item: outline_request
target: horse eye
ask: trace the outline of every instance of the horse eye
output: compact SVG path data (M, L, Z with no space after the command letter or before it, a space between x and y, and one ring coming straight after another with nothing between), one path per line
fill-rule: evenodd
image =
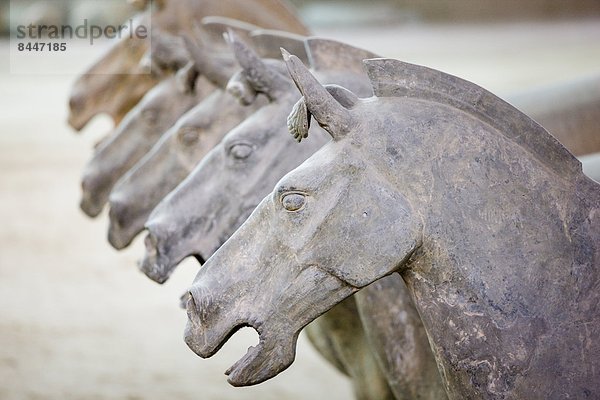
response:
M196 129L190 128L184 128L180 131L179 136L179 138L183 145L190 146L195 144L199 139L198 131Z
M298 211L303 208L306 199L304 194L299 193L289 193L282 196L281 200L282 206L288 211L293 212Z
M240 144L236 144L231 147L229 152L232 157L239 160L248 158L251 154L253 152L253 148L251 145L244 143L238 143Z

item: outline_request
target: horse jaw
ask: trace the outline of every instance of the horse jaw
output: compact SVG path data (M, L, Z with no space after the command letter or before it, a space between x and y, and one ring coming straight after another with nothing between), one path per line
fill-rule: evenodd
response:
M221 319L212 326L207 320L212 305L211 297L206 297L197 304L191 292L187 296L186 307L188 318L184 336L186 344L194 353L203 358L209 358L216 354L227 341L240 329L244 327L253 327L259 334L259 344L249 347L245 355L240 359L225 372L231 385L237 387L255 385L274 377L292 364L295 358L297 339L301 328L292 331L286 326L258 322L257 316L250 316L246 318L237 318L230 313L226 319Z
M299 332L295 332L292 336L288 334L272 336L267 336L259 334L259 344L249 348L246 354L225 372L228 377L228 381L233 387L246 386L258 384L272 378L289 367L293 362L295 358L297 340Z
M254 297L241 300L239 296L240 285L244 285L249 279L242 278L226 283L227 277L231 276L231 272L223 271L225 265L220 265L217 270L209 271L219 264L214 261L219 256L218 251L201 269L189 293L186 306L188 317L185 333L186 344L200 357L207 358L215 354L234 333L242 327L253 327L259 335L259 344L249 348L245 355L226 371L229 383L234 386L243 386L256 385L274 377L289 367L295 359L296 345L300 331L309 323L338 303L358 290L345 284L332 275L313 265L302 268L292 267L290 263L282 263L276 271L285 273L296 270L293 274L297 278L292 284L280 287L282 291L274 294L268 292L268 288L254 292ZM260 275L258 281L269 282L268 276ZM276 276L270 279L271 283L278 280ZM262 265L261 260L255 260L257 264Z
M171 241L171 235L163 230L152 225L146 226L147 234L144 240L145 252L143 259L138 262L138 267L148 278L160 284L165 283L169 278L177 265L183 260L184 256L174 258L170 251L172 248L167 242Z

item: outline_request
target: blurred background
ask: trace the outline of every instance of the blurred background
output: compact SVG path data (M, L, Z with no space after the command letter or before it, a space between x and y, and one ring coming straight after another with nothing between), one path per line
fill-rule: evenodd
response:
M288 0L294 5L309 24L314 25L346 24L360 22L396 24L409 21L418 22L492 22L516 20L539 20L563 18L572 18L600 16L600 2L596 0L506 0L502 1L490 0ZM82 14L88 19L98 21L105 15L123 15L123 20L133 8L124 1L122 5L100 6L97 0L52 0L48 1L30 0L13 1L13 12L24 10L37 18L43 19L47 22L67 22L71 19L79 20ZM1 0L0 5L2 14L1 27L3 33L8 30L8 13L10 0Z
M256 341L256 334L248 329L239 333L213 359L201 360L185 347L182 336L187 315L178 306L179 296L193 280L198 264L188 260L163 287L145 278L135 266L144 251L140 240L123 252L114 251L106 241L107 215L91 221L78 209L80 173L96 141L113 127L108 117L98 116L79 135L66 125L68 94L76 76L70 74L34 75L11 74L8 63L10 44L8 37L11 13L36 23L78 23L83 17L97 22L119 15L124 20L136 11L125 2L106 8L101 1L13 1L1 0L0 5L0 171L0 307L0 399L322 399L351 399L349 382L326 364L301 337L296 363L278 377L254 388L231 388L222 373ZM503 97L547 88L600 76L600 0L565 0L369 0L324 1L292 0L302 18L315 34L336 39L386 56L433 67L468 79ZM82 71L101 55L103 46L79 48L70 62Z

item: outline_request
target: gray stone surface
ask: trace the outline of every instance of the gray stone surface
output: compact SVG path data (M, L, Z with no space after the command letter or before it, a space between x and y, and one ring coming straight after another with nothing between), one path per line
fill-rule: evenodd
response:
M154 210L148 222L147 253L141 267L150 277L162 283L183 257L193 254L201 259L210 256L247 216L274 183L284 174L299 164L327 141L327 137L315 125L309 145L297 149L285 134L288 109L299 98L291 79L281 75L281 64L268 65L237 40L234 45L238 59L245 69L228 84L245 103L259 94L267 95L271 102L227 135L222 142L201 162L193 173ZM404 294L407 290L401 280L391 277L368 289L360 296L334 308L307 328L308 337L330 362L352 378L356 399L382 398L443 398L444 394L426 336L413 304ZM362 69L362 59L373 55L340 43L316 38L307 40L308 57L314 70L322 80L352 85L364 95L370 95ZM397 326L401 327L403 357L389 356L389 336L393 331L395 340ZM212 356L190 334L186 339L189 346L202 357ZM377 323L372 319L376 313L379 317ZM232 379L231 383L237 385L239 381Z
M600 186L581 173L581 164L534 121L482 88L438 71L383 58L365 62L376 97L362 100L340 87L325 90L295 57L287 58L288 66L305 99L307 109L334 140L281 180L237 232L209 259L196 278L188 305L189 320L186 335L197 351L211 355L238 325L251 325L259 331L260 342L228 370L229 380L241 385L262 382L291 364L297 335L305 325L347 297L390 273L399 272L408 286L427 331L449 398L464 399L597 397L600 393L598 300L600 216Z

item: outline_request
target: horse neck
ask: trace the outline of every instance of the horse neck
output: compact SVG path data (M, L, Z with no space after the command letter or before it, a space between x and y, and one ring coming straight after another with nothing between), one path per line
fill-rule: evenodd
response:
M377 154L369 157L382 168L392 168L394 184L423 218L423 245L413 257L413 261L401 272L412 292L443 370L448 371L450 393L462 393L466 397L485 398L461 376L467 365L491 369L505 375L540 367L530 363L541 337L560 336L561 329L572 324L598 301L596 294L600 285L600 229L597 225L600 202L600 187L580 174L571 181L561 177L521 146L482 122L473 120L465 114L442 111L436 115L430 108L412 103L413 113L404 116L418 122L400 126L380 143Z

